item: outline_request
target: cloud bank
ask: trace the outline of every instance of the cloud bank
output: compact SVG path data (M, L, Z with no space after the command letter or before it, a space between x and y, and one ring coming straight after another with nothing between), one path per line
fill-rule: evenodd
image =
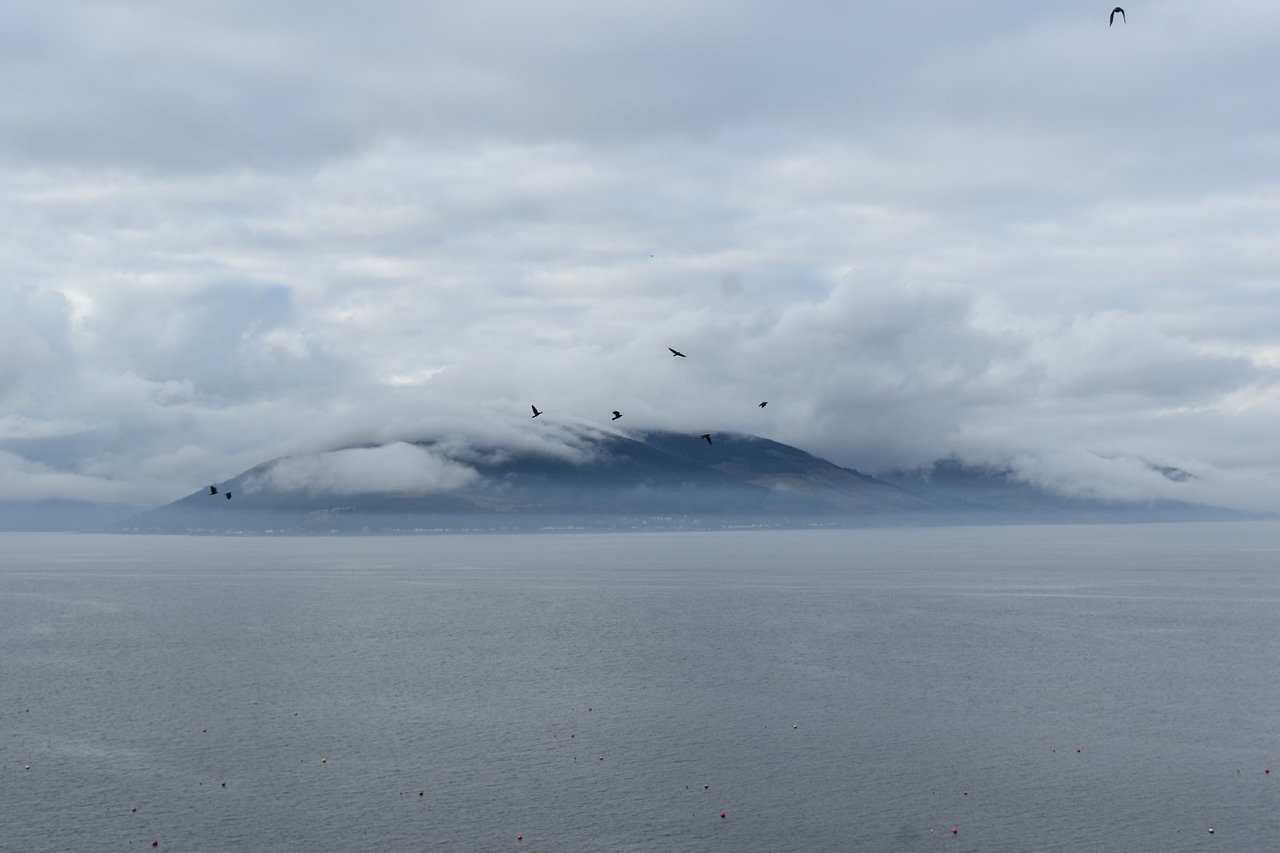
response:
M0 157L0 502L50 497L155 506L271 458L422 438L580 452L575 424L654 428L756 432L868 472L923 465L943 456L1014 466L1024 477L1065 491L1152 500L1172 494L1251 508L1280 510L1280 454L1273 439L1280 377L1280 121L1273 110L1280 11L1258 0L1162 3L1108 29L1105 12L1080 1L1038 7L998 0L953 8L910 2L858 9L825 3L483 3L456 9L386 0L365 6L287 1L168 6L66 1L13 11L4 30L0 64L8 79ZM316 480L405 467L445 484L458 471L394 445L382 455L345 451L309 462ZM1197 480L1172 484L1145 466L1175 465Z
M277 491L340 495L386 493L409 497L450 492L476 481L479 476L474 470L413 445L398 442L378 447L348 449L304 456L286 457L271 465L262 477L266 485ZM246 486L252 491L256 484L250 483Z

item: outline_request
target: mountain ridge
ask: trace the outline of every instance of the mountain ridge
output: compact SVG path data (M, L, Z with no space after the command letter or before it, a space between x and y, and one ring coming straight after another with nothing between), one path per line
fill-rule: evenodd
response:
M514 449L460 441L456 437L360 446L268 460L218 485L223 494L214 497L205 489L122 522L116 529L129 532L238 533L385 533L513 530L719 529L729 527L828 527L920 524L1135 520L1186 520L1195 517L1240 517L1223 510L1173 502L1110 502L1057 495L1016 480L1008 470L971 468L943 459L932 469L874 477L767 438L737 433L717 433L710 442L682 433L651 431L629 433L581 428L564 433L564 443Z

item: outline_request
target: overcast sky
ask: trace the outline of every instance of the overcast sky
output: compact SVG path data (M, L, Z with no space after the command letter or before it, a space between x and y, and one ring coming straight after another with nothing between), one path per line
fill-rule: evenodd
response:
M1241 506L1280 510L1280 10L1271 0L1168 0L1129 7L1112 27L1103 2L744 0L575 0L508 2L265 0L55 0L6 6L0 31L0 502L62 498L156 506L282 454L469 432L495 440L569 423L658 428L758 433L870 473L945 457L1011 464L1036 482L1107 496L1181 495ZM1147 465L1177 465L1199 479L1172 485Z

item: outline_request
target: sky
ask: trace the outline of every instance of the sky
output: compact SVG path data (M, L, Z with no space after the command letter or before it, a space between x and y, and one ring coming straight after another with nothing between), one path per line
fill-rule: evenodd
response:
M738 431L782 441L866 473L924 466L941 457L1012 467L1021 477L1066 493L1143 500L1169 496L1249 509L1280 511L1280 60L1280 5L1262 0L1172 1L1126 6L1127 20L1108 25L1110 6L1094 2L742 0L530 0L521 3L288 0L55 0L7 6L0 18L0 503L60 499L155 507L278 456L442 437L456 443L553 442L565 427ZM365 464L349 453L322 473L334 483ZM403 480L415 465L393 448L378 458ZM1194 478L1174 484L1151 466L1178 466ZM469 480L464 466L443 471L450 484Z

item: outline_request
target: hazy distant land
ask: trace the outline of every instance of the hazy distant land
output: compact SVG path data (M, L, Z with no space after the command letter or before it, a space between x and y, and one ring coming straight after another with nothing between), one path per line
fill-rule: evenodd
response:
M431 442L345 449L334 453L270 460L219 484L220 494L211 496L207 487L168 505L99 527L123 532L222 534L426 533L561 530L652 530L890 526L949 524L1124 522L1243 518L1231 510L1170 501L1136 502L1093 500L1056 494L1017 480L1009 470L973 468L945 459L926 469L872 477L765 438L738 434L717 435L712 446L683 433L651 432L628 436L604 431L583 431L573 451L511 450ZM401 461L380 486L377 467ZM1158 473L1175 482L1186 475L1170 469Z

